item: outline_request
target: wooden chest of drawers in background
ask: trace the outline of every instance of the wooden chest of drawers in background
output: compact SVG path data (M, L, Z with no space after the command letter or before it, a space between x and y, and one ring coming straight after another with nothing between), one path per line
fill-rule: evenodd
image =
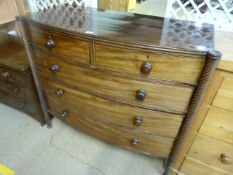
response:
M193 126L192 131L187 139L182 153L178 159L176 167L180 173L187 175L205 175L209 174L214 175L233 175L233 59L233 54L229 54L232 52L226 51L231 43L233 43L232 33L219 32L217 36L221 37L218 41L217 45L224 54L223 60L219 62L218 68L213 77L203 101ZM177 170L174 169L174 174L176 174ZM227 38L223 39L226 34Z
M0 47L1 51L0 56L0 102L6 104L15 108L23 112L28 113L32 117L40 122L42 125L45 124L44 118L41 111L40 105L38 102L37 94L35 88L27 57L23 44L21 40L15 36L11 36L7 34L2 33L0 36Z
M177 140L181 139L179 133L185 118L192 118L192 108L197 108L200 97L215 65L221 54L217 52L208 52L213 46L213 26L206 24L200 27L191 22L176 20L169 20L161 18L100 10L88 8L82 11L76 8L68 6L63 6L17 18L19 23L29 55L37 74L35 78L39 80L40 92L44 98L44 104L50 114L61 119L68 124L102 140L130 150L164 158L168 158L172 154L172 149ZM182 27L184 32L180 38L175 37ZM189 29L197 35L190 36Z

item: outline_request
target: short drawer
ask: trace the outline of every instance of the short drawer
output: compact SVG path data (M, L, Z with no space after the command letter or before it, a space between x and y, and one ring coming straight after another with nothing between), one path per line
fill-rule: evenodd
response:
M6 81L22 85L25 85L26 81L25 80L24 74L22 73L17 72L9 69L3 68L0 67L0 81Z
M211 107L207 114L207 115L203 123L199 132L204 135L205 135L216 138L223 141L233 145L233 112L220 109L219 108Z
M115 71L148 78L152 78L166 80L171 80L186 83L197 84L205 61L204 57L202 56L181 55L169 53L154 53L143 51L124 49L126 48L120 48L117 46L109 46L96 43L95 46L95 51L96 67Z
M31 42L38 46L61 56L63 56L73 61L76 61L83 64L90 64L89 43L88 41L76 38L70 38L62 34L51 31L38 28L29 25L29 29L31 37Z
M31 97L31 93L32 93L30 89L28 88L30 87L25 87L18 85L17 84L5 81L3 81L1 82L0 91L2 91L12 95L16 97Z
M118 126L110 122L105 121L105 122L95 118L86 116L86 114L81 111L81 112L75 108L71 106L67 108L63 106L56 105L55 103L50 103L50 110L53 115L61 119L68 124L76 128L77 128L83 132L93 136L99 139L107 142L127 149L133 151L139 152L156 156L166 158L164 157L168 157L173 144L174 138L167 137L137 132Z
M133 131L137 131L144 132L150 134L154 134L166 136L175 138L179 130L183 117L184 116L149 110L145 110L140 108L130 106L101 98L76 90L67 87L61 84L56 83L51 81L49 83L43 79L42 84L43 90L46 94L49 106L57 105L57 106L62 108L67 109L71 107L81 114L86 117L95 118L104 122L110 122L129 130Z
M188 154L188 156L192 158L200 161L211 166L230 172L232 172L233 168L233 146L229 144L227 144L215 139L200 135L198 135L195 140Z
M208 165L192 159L188 158L186 158L185 161L184 161L180 171L183 175L232 175L232 173L227 172L217 168L213 167L212 167Z
M153 109L160 109L166 111L170 111L178 113L185 113L189 104L189 102L193 92L193 89L191 88L161 84L137 81L137 80L123 78L118 76L101 71L80 67L55 58L43 52L39 52L38 54L39 71L39 75L44 78L48 80L53 79L64 82L68 85L74 87L80 88L89 92L102 96L117 100L121 102L130 104L146 108Z
M22 98L18 98L2 91L0 91L0 102L13 107L23 112L25 112L33 116L35 115L37 111L36 112L36 108L33 102L28 99Z
M219 108L231 111L233 111L233 79L228 78L224 78L222 82L215 98L213 102L213 106L215 106Z

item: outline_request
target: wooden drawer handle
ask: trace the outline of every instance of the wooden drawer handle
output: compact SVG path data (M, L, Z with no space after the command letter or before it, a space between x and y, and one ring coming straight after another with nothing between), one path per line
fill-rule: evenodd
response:
M20 109L25 110L27 104L24 102L23 102L18 105Z
M144 74L148 74L152 71L152 67L153 67L151 63L147 62L144 62L141 66L141 72Z
M55 47L55 44L54 39L53 41L50 35L49 38L46 42L45 44L46 48L51 49Z
M141 89L137 91L136 94L136 98L141 101L143 101L146 97L146 91L142 89Z
M56 90L55 94L58 96L63 96L65 91L63 89L59 89L57 90Z
M139 140L134 138L131 142L131 145L133 146L137 146L141 143L140 142Z
M68 117L69 113L67 111L63 111L60 116L61 116L62 119L66 119Z
M141 126L143 122L143 118L139 116L138 116L134 118L134 125L139 126Z
M59 71L60 69L58 65L54 64L52 65L51 65L49 69L51 71L49 72L55 73Z
M8 79L10 77L10 73L6 72L4 72L3 71L2 76L4 79Z
M231 157L224 153L223 152L220 156L220 159L223 164L230 165L232 164L232 160Z
M12 90L12 91L14 95L15 95L19 94L20 90L20 88L16 87Z

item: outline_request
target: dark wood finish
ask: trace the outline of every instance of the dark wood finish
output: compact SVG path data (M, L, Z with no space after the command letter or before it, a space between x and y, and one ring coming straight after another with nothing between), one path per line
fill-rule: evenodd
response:
M49 81L55 79L64 82L69 86L76 87L89 92L89 93L96 94L120 101L138 106L154 109L164 110L165 111L184 114L185 113L192 95L193 89L184 87L166 85L157 83L140 82L135 80L127 79L100 71L96 71L92 69L80 67L57 58L52 55L45 52L42 52L36 49L38 68L40 76L47 79ZM143 88L147 95L144 97L144 93L138 92ZM183 94L178 98L176 98L177 94ZM145 98L143 101L142 98Z
M0 50L1 48L0 57L0 102L8 105L27 113L42 124L46 124L45 123L40 107L36 93L35 88L26 55L23 44L20 38L12 36L5 34L0 34Z
M35 72L34 76L38 81L37 88L42 90L46 99L43 104L48 107L52 115L59 117L70 125L98 138L131 150L167 158L170 153L165 174L170 173L185 134L192 123L192 119L200 103L209 79L217 61L212 61L218 58L216 52L209 52L214 47L214 26L207 24L198 25L193 22L171 19L167 19L129 13L123 13L87 8L82 10L74 7L62 6L35 13L30 13L23 17L19 17L18 20L24 33L24 40L29 52L30 62ZM179 131L180 123L182 129ZM183 122L183 115L186 116ZM29 47L31 43L33 49ZM172 144L176 139L175 145Z
M146 110L136 107L131 107L127 105L104 99L70 88L63 84L59 82L49 81L47 79L43 79L42 84L48 103L48 108L51 104L53 106L55 105L62 110L70 109L75 110L79 113L87 117L95 118L96 120L107 121L123 127L133 131L137 131L166 136L171 137L175 137L181 124L183 116L150 110ZM144 119L140 126L135 124L135 117L140 116ZM57 96L57 90L59 90L62 89L64 94L61 96Z

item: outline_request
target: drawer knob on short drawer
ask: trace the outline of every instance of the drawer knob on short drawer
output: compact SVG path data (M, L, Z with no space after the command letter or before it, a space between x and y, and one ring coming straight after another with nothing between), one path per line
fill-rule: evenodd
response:
M136 94L136 98L141 101L143 101L146 97L146 91L142 89L141 89L137 91Z
M58 72L60 68L59 67L58 65L54 64L52 65L51 65L49 70L53 73L54 73Z
M141 142L137 139L133 139L131 142L131 145L134 146L138 146L140 143Z
M134 118L134 124L137 126L141 126L143 122L143 121L142 117L138 116Z
M45 44L48 49L51 49L55 47L55 43L54 40L51 39L51 36L46 42Z
M10 77L10 74L7 72L3 72L2 75L3 78L6 79Z
M19 104L19 109L20 107L23 111L25 109L26 105L27 104L23 102Z
M16 95L20 92L20 88L16 87L13 89L13 94Z
M147 62L144 62L141 66L141 72L144 74L148 74L152 71L152 67L153 67L151 63Z
M63 111L61 114L61 117L64 119L68 117L69 113L67 111Z
M223 164L227 164L228 165L232 164L232 160L231 157L224 153L220 155L220 159Z
M64 94L64 90L63 89L60 89L56 90L55 94L58 96L63 96Z

